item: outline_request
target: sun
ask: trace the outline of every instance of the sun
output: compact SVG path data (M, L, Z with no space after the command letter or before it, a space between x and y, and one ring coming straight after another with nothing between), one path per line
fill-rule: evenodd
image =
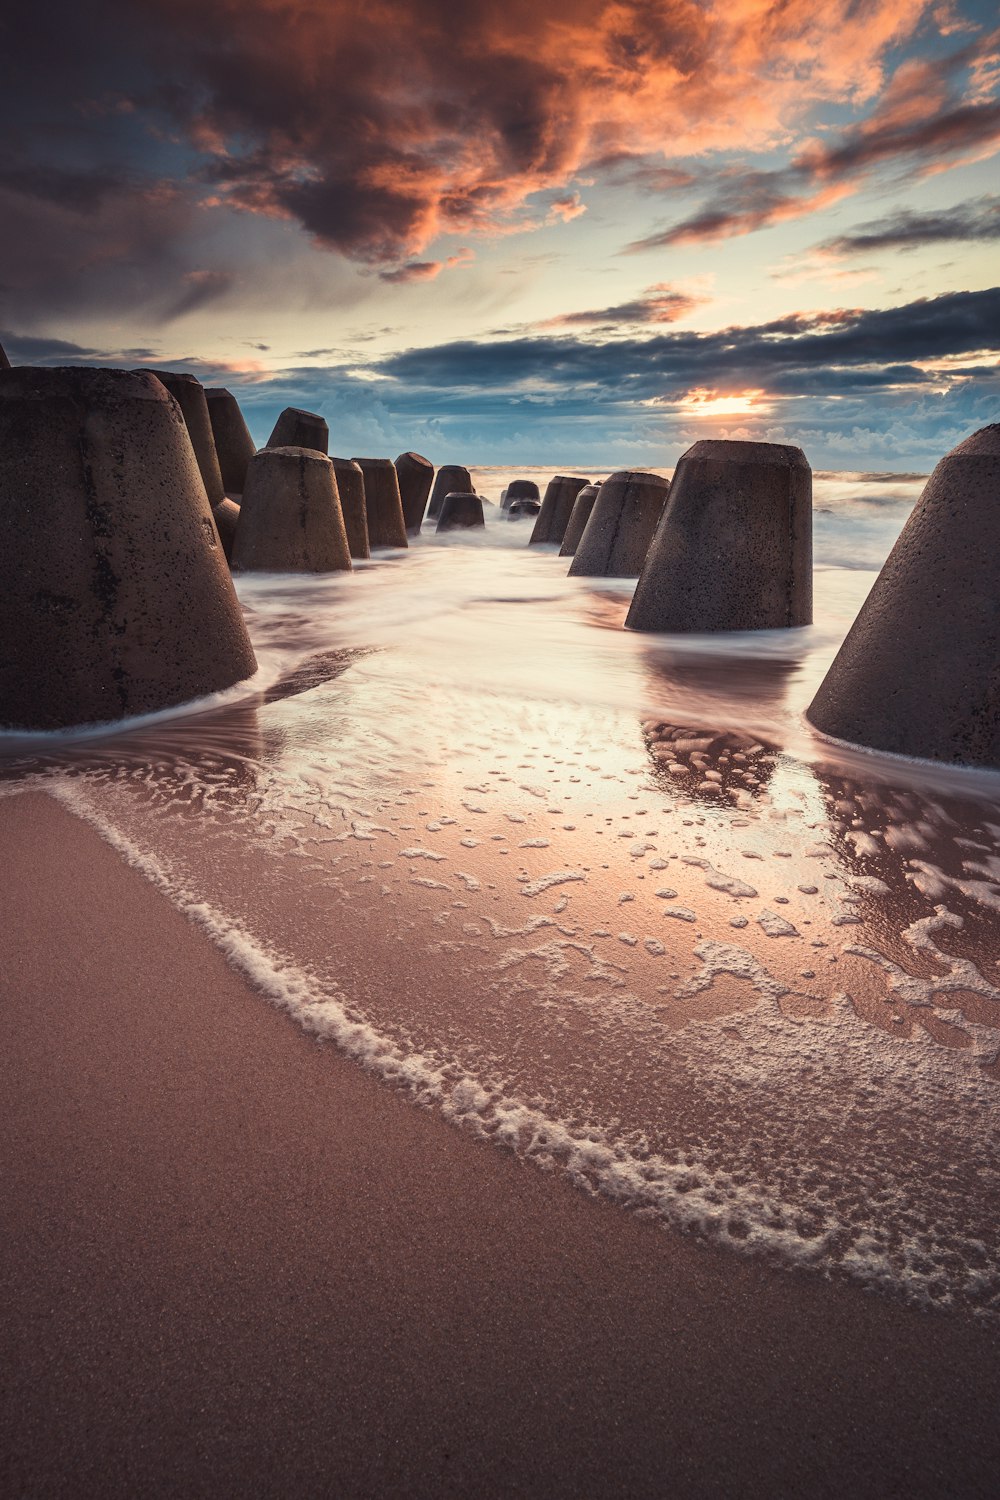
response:
M710 388L696 388L686 393L681 402L681 409L690 416L712 418L726 416L737 416L761 413L766 393L759 389L717 396Z

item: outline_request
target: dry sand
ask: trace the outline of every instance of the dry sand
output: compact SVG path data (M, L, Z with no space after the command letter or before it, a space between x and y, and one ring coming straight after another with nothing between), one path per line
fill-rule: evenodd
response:
M198 931L82 823L40 792L0 800L3 882L0 1134L5 1186L2 1241L2 1493L28 1495L963 1495L994 1495L1000 1450L998 1338L964 1317L926 1314L850 1287L758 1265L647 1223L474 1140L412 1105L261 1002Z

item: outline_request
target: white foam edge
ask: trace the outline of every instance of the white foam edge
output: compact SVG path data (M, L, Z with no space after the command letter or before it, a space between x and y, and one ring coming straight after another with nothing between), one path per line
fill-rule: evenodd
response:
M774 1224L772 1193L762 1185L759 1191L735 1189L727 1174L711 1172L687 1150L683 1160L672 1161L653 1153L636 1153L598 1124L569 1125L485 1083L455 1060L428 1052L406 1052L394 1038L353 1014L345 994L258 939L248 929L187 889L160 857L140 847L87 798L73 781L39 776L27 784L50 795L68 812L80 818L212 941L235 970L271 1004L297 1022L305 1032L333 1043L341 1052L424 1107L435 1107L449 1123L503 1146L534 1165L563 1174L589 1194L608 1197L640 1215L677 1230L697 1233L738 1253L831 1273L826 1247L841 1226L836 1220L814 1238L804 1239L790 1226ZM853 1279L926 1303L920 1286L900 1277L873 1245L865 1255L858 1246L840 1262L840 1269ZM769 992L761 1007L762 1014L773 1012L774 998ZM836 999L846 1014L851 1008L846 995Z

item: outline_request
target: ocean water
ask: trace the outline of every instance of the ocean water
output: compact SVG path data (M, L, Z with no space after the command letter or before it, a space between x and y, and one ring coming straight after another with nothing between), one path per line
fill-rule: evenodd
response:
M42 787L94 827L222 948L262 997L452 1122L657 1222L773 1261L992 1319L1000 1310L1000 1171L1000 775L933 767L826 744L802 714L923 485L919 475L816 475L816 623L807 629L684 639L638 635L621 629L633 583L570 579L554 548L528 548L531 522L490 517L484 534L422 535L407 552L385 552L347 576L240 578L238 588L262 667L253 682L193 709L109 732L4 742L3 792ZM480 469L476 487L495 501L512 472Z

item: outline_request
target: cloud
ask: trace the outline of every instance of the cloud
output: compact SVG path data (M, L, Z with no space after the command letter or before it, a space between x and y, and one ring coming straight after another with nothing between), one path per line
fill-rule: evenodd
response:
M468 265L475 259L474 251L463 247L454 255L445 260L413 261L398 267L378 272L380 279L389 284L403 284L436 279L443 271Z
M547 320L540 326L565 327L612 324L666 324L680 321L696 308L706 304L710 299L703 296L676 290L666 283L656 283L638 298L602 309L581 311L565 314Z
M847 234L826 240L815 248L818 252L836 256L869 253L887 249L914 249L925 245L969 241L988 241L1000 239L1000 197L984 197L935 212L921 212L899 209L887 217L859 224Z
M724 394L752 389L790 398L806 392L859 393L913 386L927 389L966 378L960 369L929 371L925 365L983 351L1000 352L1000 287L984 291L951 293L887 309L846 309L794 314L759 325L729 328L713 333L680 331L639 338L599 342L570 337L540 336L489 343L464 341L387 356L377 367L380 374L428 390L468 391L472 400L484 400L487 393L550 392L562 402L577 394L608 403L679 402L692 390L709 390Z
M830 102L854 108L880 93L890 52L913 37L929 10L929 0L826 0L784 0L779 6L744 0L709 7L697 0L511 0L502 7L480 0L457 7L443 0L372 0L360 25L355 5L338 0L93 0L84 10L56 0L50 8L19 8L5 30L3 98L22 126L10 148L24 176L10 187L22 197L44 190L82 217L104 191L99 173L74 175L73 162L105 163L113 176L145 162L186 201L201 188L207 199L247 214L297 223L322 246L393 273L433 264L427 248L443 234L497 233L579 215L585 206L577 180L582 169L627 173L630 158L646 189L681 191L691 175L687 158L721 150L755 150L787 142L815 105ZM191 227L178 223L172 236L184 241Z
M763 171L740 166L715 173L714 191L703 205L672 226L628 243L625 253L637 253L672 246L708 243L756 231L824 209L858 189L876 169L888 166L909 175L925 176L939 171L950 162L972 159L1000 150L1000 102L994 98L961 98L959 88L978 88L982 66L996 57L998 34L992 34L932 62L911 59L898 67L876 111L841 133L837 140L815 139L804 142L786 167Z

